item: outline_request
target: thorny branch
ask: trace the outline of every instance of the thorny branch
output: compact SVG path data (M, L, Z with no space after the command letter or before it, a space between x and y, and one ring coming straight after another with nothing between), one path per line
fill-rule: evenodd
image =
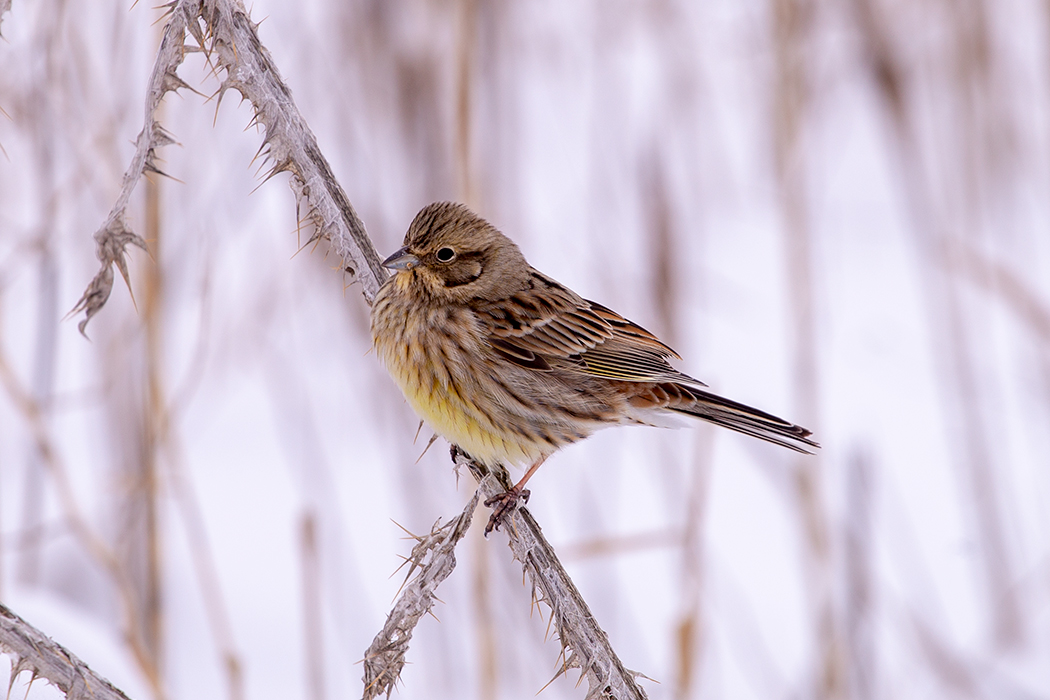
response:
M165 93L189 86L175 74L187 51L203 51L225 77L217 94L220 99L232 87L255 108L254 122L265 128L261 152L272 165L267 177L287 171L301 212L314 231L310 241L326 240L342 260L345 273L360 283L365 300L370 304L387 275L363 225L335 177L261 41L240 0L178 0L168 5L170 14L148 88L144 127L138 138L135 155L125 175L117 202L95 237L101 267L73 311L86 314L79 327L83 333L89 320L103 307L112 289L114 265L128 283L125 254L128 244L145 249L145 243L127 225L126 210L135 186L146 172L163 174L157 166L156 149L174 142L156 119L156 109ZM559 674L578 667L589 682L588 698L646 698L645 693L623 666L533 518L524 508L512 513L505 526L511 549L529 576L535 594L552 609L558 635L567 653ZM428 598L455 565L454 546L471 521L466 512L444 528L419 541L412 558L418 563L430 556L392 613L391 618L367 655L365 697L373 697L381 688L389 694L404 662L404 652L416 622L429 609ZM479 492L487 499L510 485L489 477L488 470L454 449L456 463L467 466L479 482ZM187 33L197 45L186 45ZM398 642L391 647L384 639Z
M37 677L43 678L64 692L68 700L96 699L101 700L128 700L127 696L93 671L73 654L52 640L0 603L0 650L15 657L10 674L8 698L16 678L25 670L31 673L31 681Z
M419 569L418 573L403 589L383 628L365 653L364 699L368 700L391 692L400 674L414 629L419 620L432 609L437 587L450 575L456 564L455 547L468 530L481 493L480 487L459 516L443 526L435 526L428 535L416 537L417 542L407 560L410 566L406 581Z
M338 183L265 47L259 41L257 29L239 0L178 0L168 5L170 18L164 32L147 91L144 126L137 139L133 159L124 176L119 196L105 222L94 235L100 268L71 313L85 312L78 329L84 334L88 322L105 304L112 289L114 265L131 288L125 255L128 244L147 250L145 243L127 224L127 208L135 187L146 173L166 174L158 167L156 149L176 142L156 119L157 108L166 93L189 87L175 72L188 52L203 51L225 75L217 94L219 102L230 88L237 90L255 108L254 123L264 126L264 140L259 152L272 164L267 179L281 172L291 173L290 184L305 219L315 229L310 241L326 239L344 263L343 268L353 281L361 281L365 299L371 302L385 277L379 257L366 234L364 226ZM191 35L197 45L186 45L187 34Z
M561 564L553 548L544 537L537 522L526 508L518 507L505 521L503 528L508 534L509 544L515 558L521 562L533 588L533 597L551 608L558 636L567 658L557 675L577 667L588 681L587 699L595 698L624 700L629 699L641 700L647 697L634 678L640 675L625 668L613 649L606 634L597 623L584 599ZM506 471L493 475L458 448L452 447L452 457L457 466L466 466L480 483L479 490L486 500L509 489L511 485Z

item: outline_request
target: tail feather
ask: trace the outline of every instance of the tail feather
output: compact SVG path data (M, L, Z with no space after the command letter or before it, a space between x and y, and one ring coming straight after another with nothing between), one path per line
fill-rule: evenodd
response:
M804 454L812 454L821 445L809 438L811 431L768 413L694 387L668 383L658 385L641 395L636 396L631 402L637 407L660 408L692 416L735 431L773 443Z

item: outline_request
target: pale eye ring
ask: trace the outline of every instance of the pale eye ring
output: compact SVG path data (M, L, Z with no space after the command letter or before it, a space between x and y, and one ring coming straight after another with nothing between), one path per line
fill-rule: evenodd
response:
M454 259L456 254L453 248L447 247L442 247L437 251L436 255L437 261L445 263L450 262Z

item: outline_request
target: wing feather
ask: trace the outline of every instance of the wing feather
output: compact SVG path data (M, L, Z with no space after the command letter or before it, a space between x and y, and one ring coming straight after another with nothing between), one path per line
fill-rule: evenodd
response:
M534 269L527 288L499 301L475 303L475 311L487 334L489 343L502 357L522 366L547 372L554 367L608 379L633 382L682 382L696 386L705 386L702 382L675 370L668 362L668 358L679 358L676 352L648 331L604 306L585 299Z

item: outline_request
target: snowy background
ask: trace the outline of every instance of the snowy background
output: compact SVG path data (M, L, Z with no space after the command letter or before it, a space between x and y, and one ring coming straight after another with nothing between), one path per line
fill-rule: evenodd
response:
M1032 0L682 0L500 3L483 0L257 0L260 34L382 256L395 250L416 211L434 199L464 200L518 242L533 266L660 334L686 359L679 366L723 394L809 426L824 448L809 459L714 428L610 430L556 455L533 478L530 506L627 666L659 682L643 682L650 698L1050 698L1050 90L1050 5ZM369 351L366 304L321 249L298 251L295 204L283 174L261 185L250 109L232 93L220 104L185 90L166 99L160 119L180 144L161 151L168 178L137 188L131 223L152 250L132 254L133 299L121 281L83 339L67 313L97 269L92 237L113 204L142 122L144 92L162 27L150 3L15 0L0 29L0 599L138 700L360 697L361 656L382 624L403 577L392 574L412 545L403 537L457 514L472 493L468 475L457 481L442 440L417 461L428 437ZM560 650L500 534L484 541L476 522L434 613L419 625L397 696L407 698L531 698L557 673ZM206 96L219 86L202 55L189 55L179 76ZM539 697L583 698L572 671Z

